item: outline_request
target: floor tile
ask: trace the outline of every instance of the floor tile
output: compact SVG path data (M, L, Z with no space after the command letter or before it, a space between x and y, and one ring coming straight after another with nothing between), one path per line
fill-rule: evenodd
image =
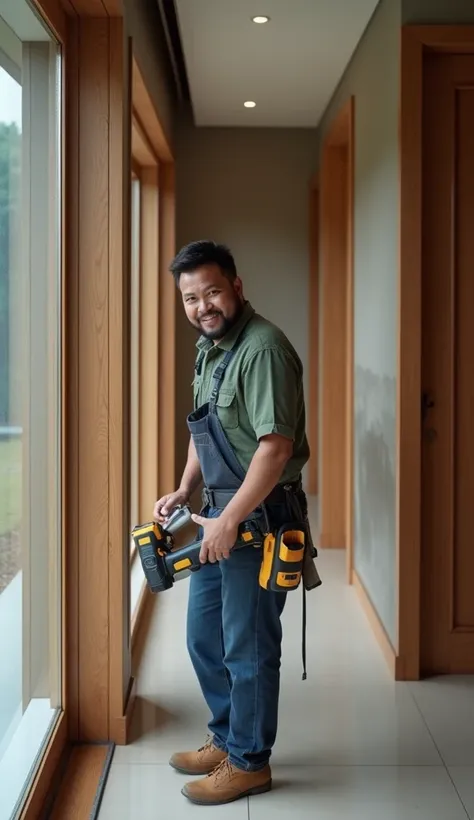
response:
M462 766L458 767L449 767L449 773L453 781L459 795L471 820L474 820L474 766Z
M212 816L216 820L248 820L248 803L246 799L219 808L216 819L216 809L207 809L193 805L181 794L181 788L189 779L172 771L168 766L146 765L120 765L113 762L99 813L100 820L160 820L185 820L192 817L206 820Z
M360 687L348 685L323 686L316 681L313 688L295 697L296 685L282 690L278 739L274 752L274 761L286 764L351 765L440 765L442 761L430 736L406 688Z
M412 684L394 683L354 590L345 582L345 557L342 551L322 551L318 561L323 586L307 595L307 680L302 682L301 633L302 593L289 594L283 617L284 629L279 728L272 759L275 789L270 793L215 809L191 806L181 794L181 778L166 764L174 751L198 748L205 740L209 715L186 651L186 613L189 581L184 580L156 600L146 644L138 674L137 697L132 726L132 742L126 747L117 747L99 820L187 818L194 811L203 820L213 817L246 820L263 820L267 813L275 820L313 818L326 820L467 820L463 801L474 817L474 690L471 679L441 679ZM454 766L448 773L441 760Z
M441 756L446 766L474 766L474 676L444 676L409 684L410 690L439 750Z
M266 820L267 816L275 820L287 820L291 817L306 820L386 820L466 820L465 811L444 768L394 767L278 768L274 768L274 789L270 793L250 799L250 820Z

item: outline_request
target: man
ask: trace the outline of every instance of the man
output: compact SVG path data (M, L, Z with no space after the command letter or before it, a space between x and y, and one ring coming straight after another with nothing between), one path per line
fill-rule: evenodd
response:
M191 434L187 462L178 491L156 501L154 519L163 522L177 504L186 504L200 483L204 482L204 509L192 518L200 526L202 535L201 570L191 576L187 623L187 647L205 699L212 715L209 725L211 739L197 751L176 753L169 762L176 770L189 775L208 775L185 785L182 793L195 804L215 805L271 789L270 757L277 730L282 628L280 621L287 593L265 591L259 584L262 550L249 546L232 552L240 522L264 515L273 529L295 519L295 500L306 517L306 500L301 487L301 471L310 456L305 430L305 410L300 359L282 331L257 314L245 298L233 257L227 248L205 240L183 247L171 265L188 320L200 334L194 381L194 411L187 419Z

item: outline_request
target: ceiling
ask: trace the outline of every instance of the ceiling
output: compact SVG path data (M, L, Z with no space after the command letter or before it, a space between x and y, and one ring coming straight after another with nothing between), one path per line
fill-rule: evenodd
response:
M377 5L379 0L175 0L178 23L196 125L201 126L316 127ZM271 21L263 25L253 23L251 18L256 15L268 15ZM254 101L257 105L250 109L244 107L244 101Z

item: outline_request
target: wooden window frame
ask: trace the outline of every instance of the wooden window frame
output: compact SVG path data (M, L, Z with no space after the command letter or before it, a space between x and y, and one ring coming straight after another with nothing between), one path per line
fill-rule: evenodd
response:
M61 541L60 557L61 633L61 655L62 667L60 671L60 698L62 706L52 727L49 739L41 753L41 761L30 784L20 815L21 820L36 820L43 805L67 744L68 735L67 710L68 705L66 679L66 651L65 602L68 587L65 570L65 554L66 522L63 513L65 506L65 489L63 481L60 494L61 517L60 537ZM61 428L61 475L65 474L65 385L66 356L65 351L65 236L64 232L65 218L65 197L66 193L65 176L66 167L65 156L66 106L65 84L68 56L66 15L57 0L32 1L44 22L56 38L61 49L61 107L60 114L61 186L59 194L61 201L61 247L60 270L61 304L61 355L62 365L60 377L62 384L60 406ZM57 570L52 566L53 577ZM54 629L50 637L55 638Z
M132 172L140 181L140 265L138 411L138 474L137 505L141 522L150 519L154 502L161 495L174 489L174 376L175 292L168 266L174 251L174 170L171 155L136 59L132 61L132 139L131 158ZM138 631L146 609L152 599L144 581L136 607L131 617L132 651L136 647ZM133 545L131 552L131 573L136 572L137 553Z
M161 462L157 484L159 494L174 489L175 341L175 287L167 268L175 252L175 192L173 155L133 54L130 39L124 40L119 0L103 0L103 14L97 14L97 3L89 0L31 0L62 46L62 173L63 296L61 325L63 330L62 471L66 479L62 493L62 596L63 706L30 787L21 814L22 820L35 820L40 814L70 743L110 740L126 744L134 699L133 654L128 598L130 558L128 524L127 460L129 335L127 313L128 238L116 243L130 217L131 128L132 88L142 157L152 149L158 160L158 219L161 242L156 254L159 270L157 316L161 344L156 354L159 381L158 414L154 424ZM90 160L98 142L108 169L108 185L94 178ZM99 474L94 476L94 447L88 446L86 432L91 425L106 432L97 454ZM94 244L94 232L106 213L106 235L99 251ZM108 491L105 506L101 504L101 476L106 468ZM104 352L107 377L104 382L97 360ZM99 409L85 397L105 395ZM105 299L105 311L95 301L98 289ZM108 603L100 602L100 589L105 590ZM95 78L96 61L103 74ZM77 501L82 480L82 502ZM108 45L108 53L96 46Z

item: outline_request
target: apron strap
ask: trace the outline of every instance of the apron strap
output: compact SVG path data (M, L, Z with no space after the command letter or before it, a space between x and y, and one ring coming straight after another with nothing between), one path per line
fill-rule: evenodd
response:
M205 355L205 351L201 351L197 360L194 367L195 373L198 377L201 374L202 366Z
M209 408L211 412L214 410L219 394L221 386L225 373L227 367L234 353L234 348L228 351L227 351L221 363L216 368L213 374L214 385L211 394L209 401Z

